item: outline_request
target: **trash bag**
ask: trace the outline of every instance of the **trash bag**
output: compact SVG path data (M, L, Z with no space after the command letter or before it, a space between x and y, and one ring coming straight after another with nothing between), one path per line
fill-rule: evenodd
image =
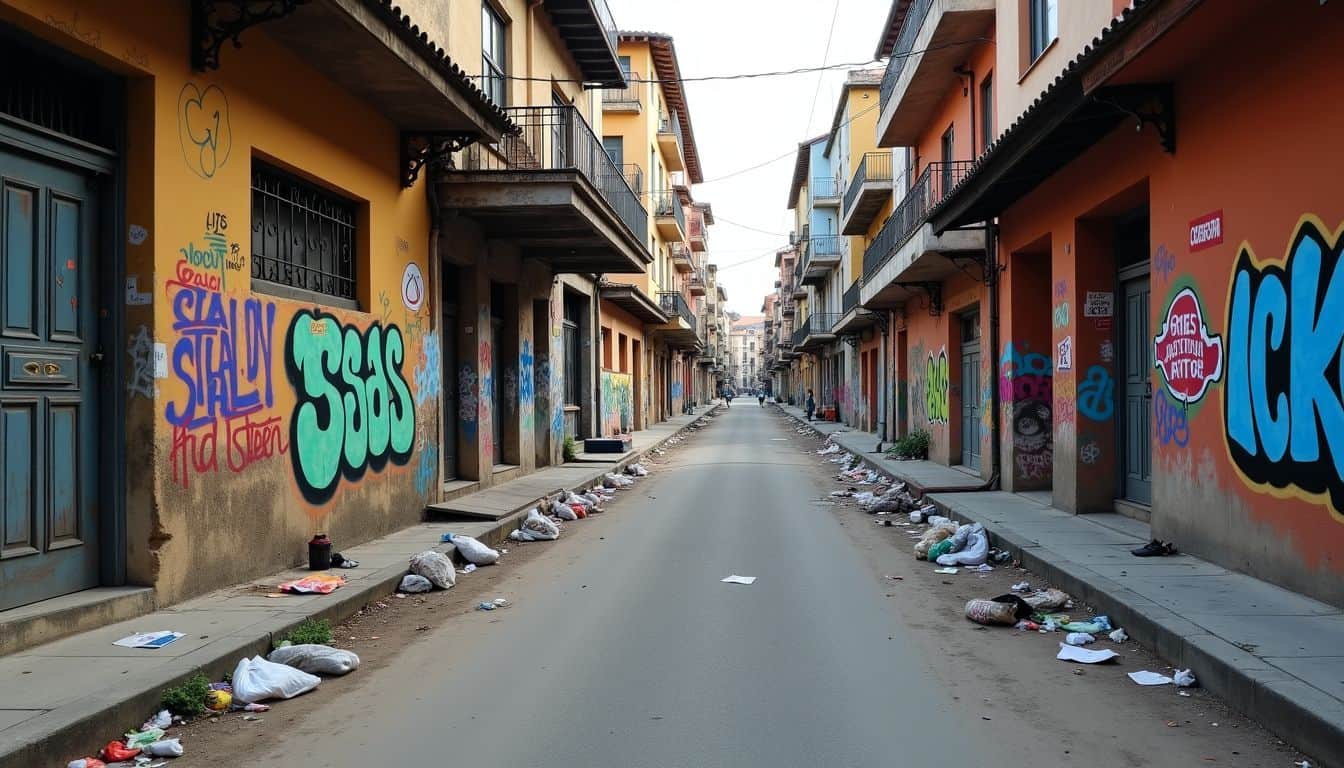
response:
M955 526L949 526L943 525L933 527L924 532L921 538L914 546L915 555L917 559L926 559L931 547L935 544L948 538L955 531Z
M500 553L472 537L463 535L454 535L451 541L457 549L468 562L478 565L485 565L494 564L499 559Z
M408 574L403 577L398 587L398 591L406 593L419 593L431 591L434 585L425 577L415 574Z
M359 656L350 651L319 644L299 644L276 649L267 657L270 661L291 666L311 674L345 675L359 666L360 662Z
M552 506L552 513L563 520L572 521L579 519L579 516L574 509L583 509L581 505L574 505L556 504Z
M1095 642L1096 638L1092 634L1081 632L1072 632L1066 635L1065 642L1074 646L1081 646Z
M535 507L534 509L530 510L520 527L509 535L510 539L518 541L542 541L558 539L560 532L559 526L541 514Z
M1057 610L1065 606L1070 599L1068 595L1060 590L1051 588L1037 592L1024 598L1027 603L1035 610L1041 612L1047 612Z
M261 702L271 699L289 699L315 689L322 682L320 678L284 664L275 663L258 656L250 659L244 658L240 660L233 673L232 682L235 700L245 703Z
M972 525L960 525L951 538L951 548L949 551L953 553L959 552L966 548L972 529Z
M953 541L949 538L945 538L933 544L928 550L927 555L928 560L937 561L941 566L943 557L947 557L953 546Z
M1028 618L1032 613L1031 607L1017 595L1008 594L989 599L972 599L965 604L965 614L967 618L978 623L988 625L993 624L1009 626L1014 625L1018 620Z
M180 757L184 755L184 750L180 742L179 736L173 738L156 741L145 746L142 751L145 756L154 757Z
M432 550L426 550L410 558L409 569L410 573L421 576L429 580L432 585L441 589L448 589L455 585L455 570L452 563L446 555Z
M975 523L971 528L966 546L962 551L945 554L935 558L937 563L942 566L973 566L983 564L988 560L989 542L982 523Z

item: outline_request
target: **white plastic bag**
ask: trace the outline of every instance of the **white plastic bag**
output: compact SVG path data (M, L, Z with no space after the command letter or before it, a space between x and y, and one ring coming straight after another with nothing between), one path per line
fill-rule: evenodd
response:
M563 520L570 521L578 520L578 516L570 506L562 504L557 504L552 506L553 514Z
M451 562L446 555L432 550L426 550L410 558L409 569L410 573L424 577L434 586L443 589L451 588L455 583L455 570Z
M251 659L243 658L235 668L232 679L234 701L244 703L255 703L273 699L289 699L315 689L322 682L320 678L289 666L272 662L258 656Z
M433 586L429 580L422 576L414 574L406 574L399 585L398 590L405 593L421 593L431 591Z
M944 566L974 566L983 564L987 561L989 548L988 539L982 524L976 523L971 527L965 549L958 552L941 555L937 559L938 564Z
M152 743L146 746L142 749L142 754L149 757L180 757L184 755L184 750L180 742L180 737L160 740Z
M311 674L345 675L360 665L360 658L353 652L318 644L299 644L276 649L268 657L270 661L296 668Z
M461 535L453 535L451 542L468 562L478 565L485 565L494 564L499 558L499 552L489 547L473 537Z
M534 508L528 513L519 529L510 534L510 539L518 541L539 541L554 540L559 537L560 530L558 525L540 514L538 510Z

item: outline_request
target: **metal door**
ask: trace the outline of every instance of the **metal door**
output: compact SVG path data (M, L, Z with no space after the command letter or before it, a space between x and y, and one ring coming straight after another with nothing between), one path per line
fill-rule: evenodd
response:
M99 525L95 500L98 478L96 384L93 365L96 346L93 290L98 223L98 201L95 182L86 174L0 149L0 374L0 464L3 468L3 509L0 513L0 610L96 586L99 572ZM153 350L140 350L148 360Z
M979 431L980 417L981 361L979 323L978 313L962 317L961 374L960 380L962 464L971 469L979 470L981 465Z
M1122 483L1124 499L1146 504L1151 503L1151 418L1152 408L1151 373L1154 368L1152 338L1149 332L1150 287L1148 277L1128 281L1123 284L1123 346L1121 378L1124 382L1124 405L1119 433L1121 441L1121 454L1124 458Z

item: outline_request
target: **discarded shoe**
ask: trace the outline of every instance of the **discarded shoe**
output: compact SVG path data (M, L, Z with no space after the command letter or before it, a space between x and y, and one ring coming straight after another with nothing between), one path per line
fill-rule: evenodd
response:
M1176 548L1171 543L1164 543L1156 539L1154 539L1147 544L1132 551L1133 556L1142 557L1164 556L1176 553Z

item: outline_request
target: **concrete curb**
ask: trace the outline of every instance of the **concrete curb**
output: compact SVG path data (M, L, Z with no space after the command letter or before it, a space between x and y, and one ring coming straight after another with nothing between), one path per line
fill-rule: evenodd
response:
M996 546L1012 553L1024 567L1108 617L1136 641L1153 649L1161 658L1179 668L1190 668L1203 687L1221 697L1228 705L1267 728L1288 743L1313 756L1344 755L1344 703L1274 667L1160 605L1085 567L1014 533L997 530L995 524L958 505L955 491L930 494L927 498L947 516L963 523L982 523ZM865 466L908 483L913 489L919 487L868 457L857 454ZM1312 763L1319 768L1344 766L1332 758L1326 763ZM784 414L801 425L807 422L781 409Z
M366 605L393 593L407 569L401 564L376 570L373 576L333 592L328 599L315 604L311 612L274 623L259 634L231 638L223 647L211 648L207 658L193 659L190 668L170 678L149 674L129 677L114 696L91 696L75 704L33 719L31 728L17 727L5 743L0 743L0 768L27 768L31 766L60 765L84 755L96 755L97 750L128 728L135 727L157 708L163 690L181 684L199 671L214 681L231 672L241 657L269 653L276 637L285 635L306 619L328 619L334 625L354 615ZM504 542L531 505L501 518L478 538L492 546ZM716 414L721 406L715 407L631 457L615 463L615 472L640 460L672 439L685 434L703 416ZM610 469L606 465L570 490L585 489L595 486ZM458 560L451 543L431 547ZM45 720L55 715L68 721L52 728Z

